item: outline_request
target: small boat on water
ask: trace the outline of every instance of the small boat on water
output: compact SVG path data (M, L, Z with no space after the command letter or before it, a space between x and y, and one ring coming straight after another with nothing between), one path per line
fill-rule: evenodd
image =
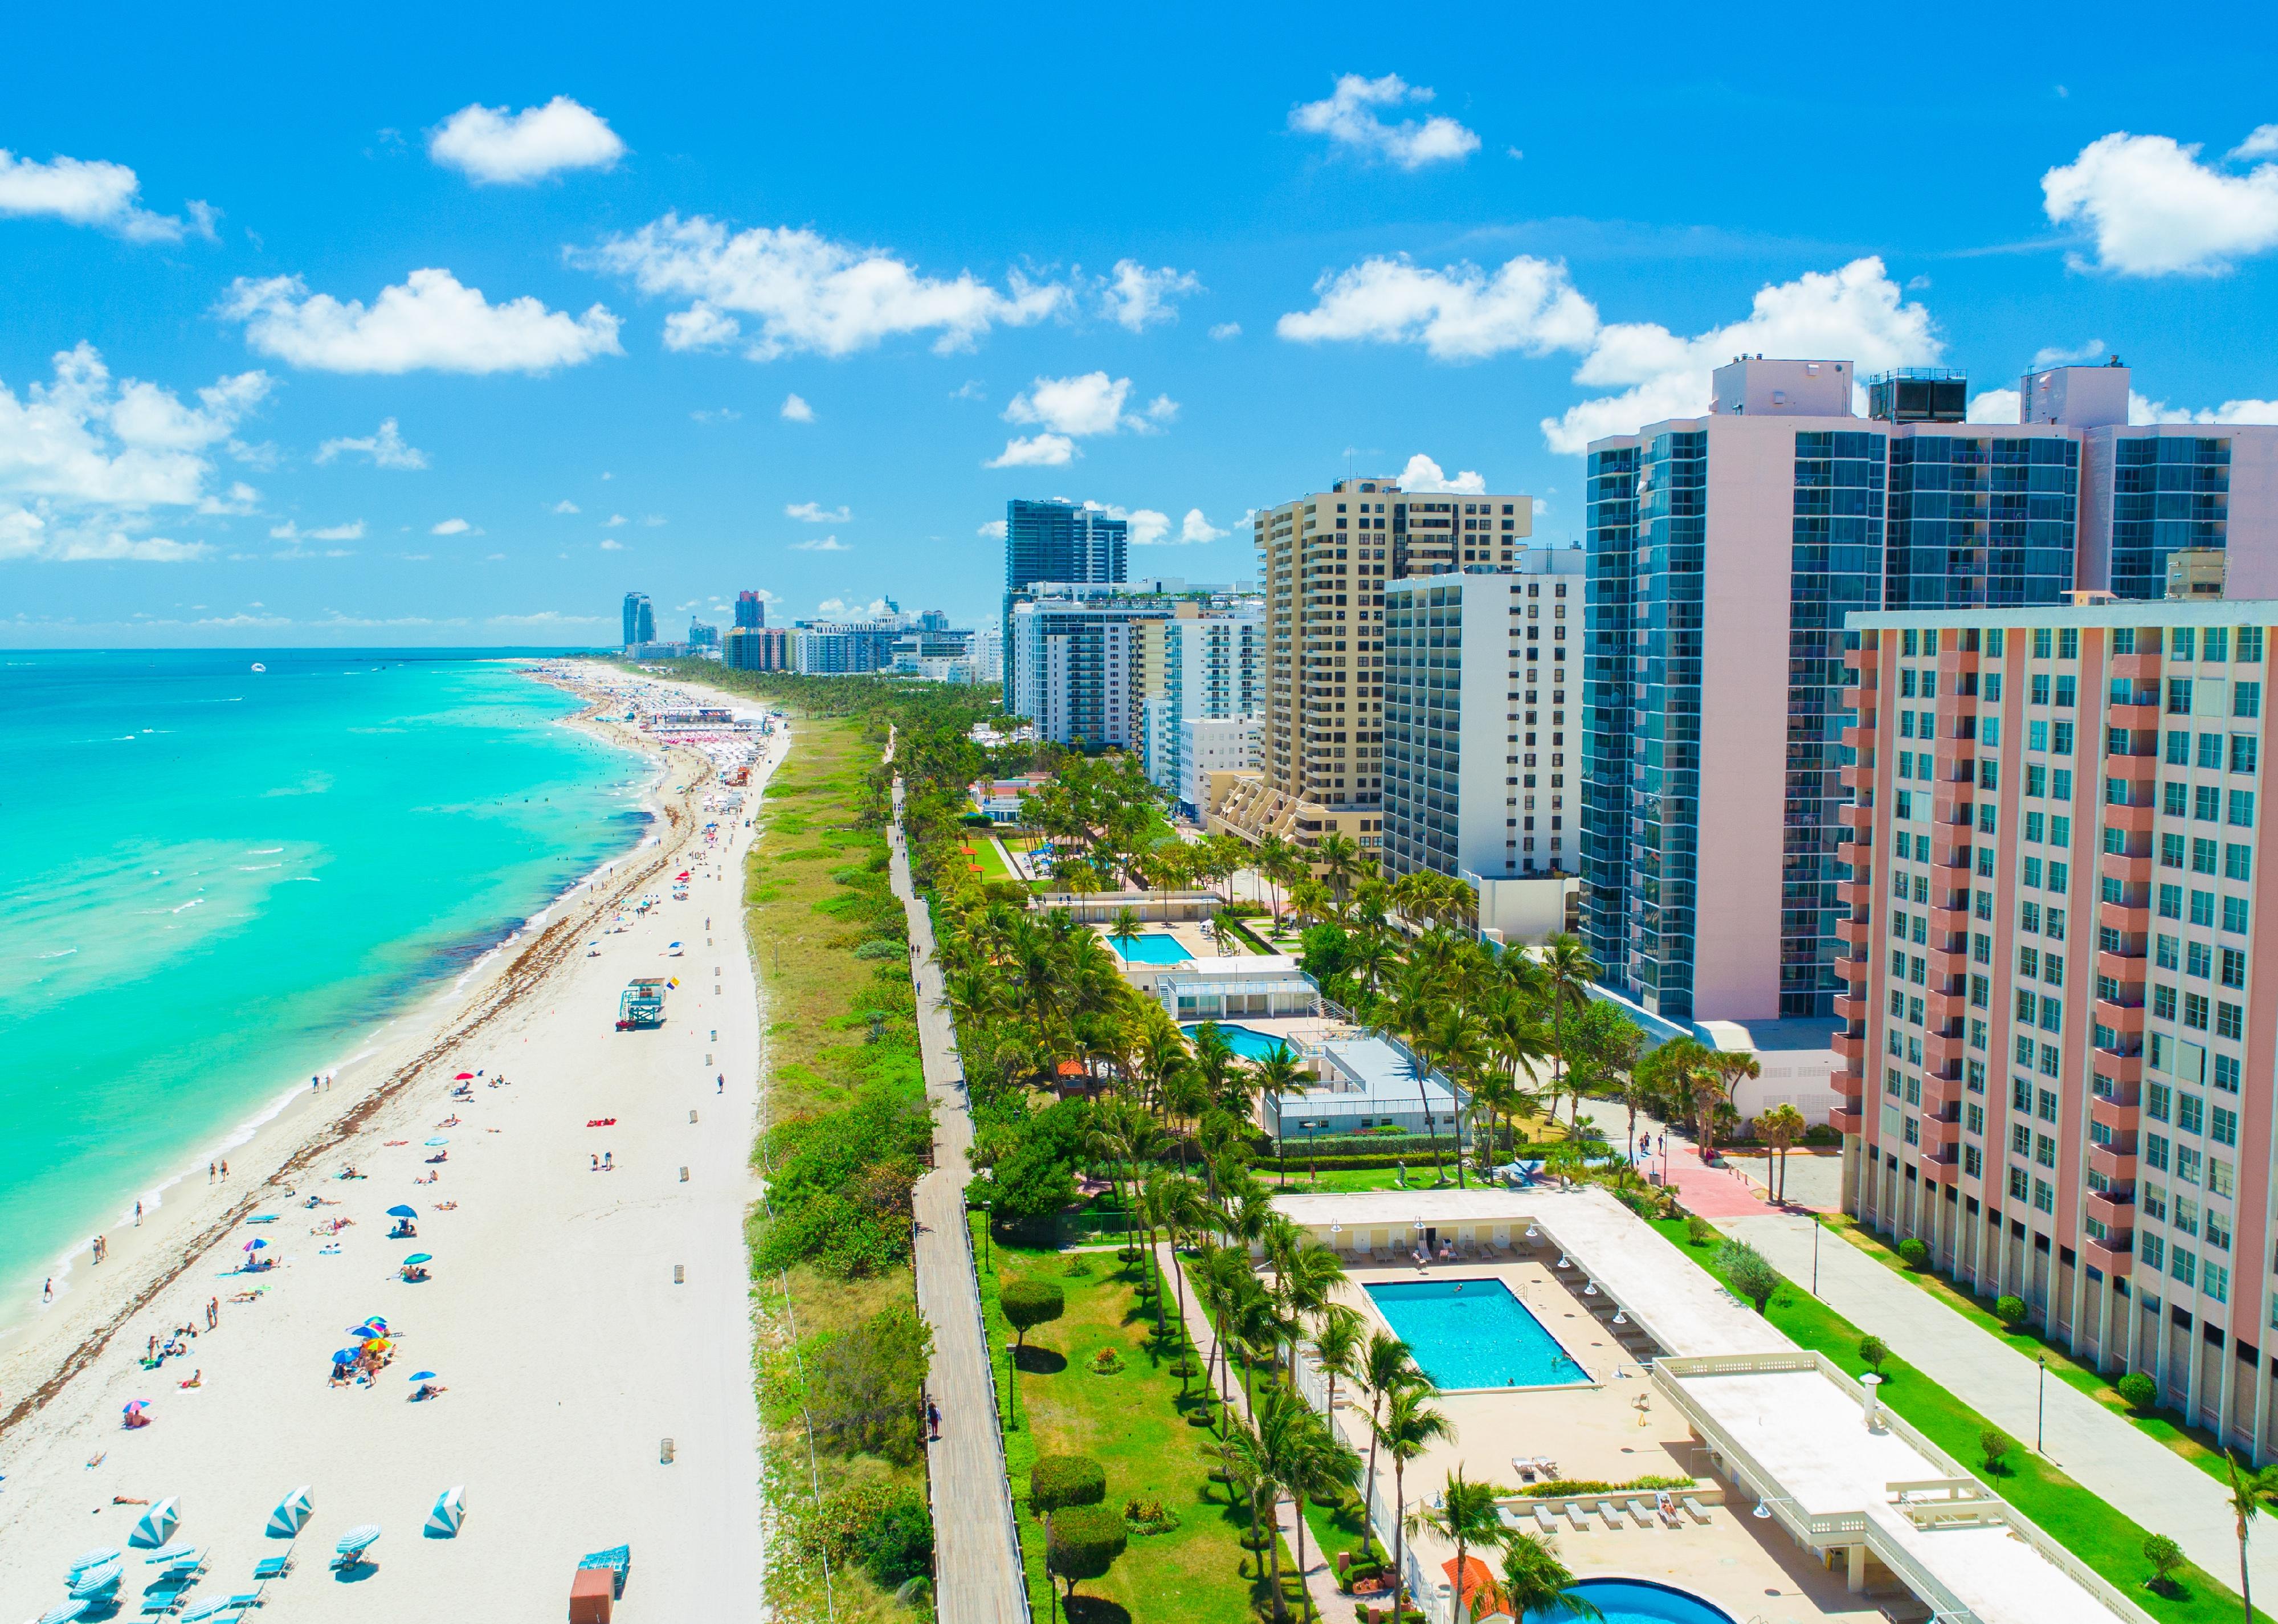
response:
M256 662L252 663L250 669L253 673L259 674L265 673L266 669L265 664Z

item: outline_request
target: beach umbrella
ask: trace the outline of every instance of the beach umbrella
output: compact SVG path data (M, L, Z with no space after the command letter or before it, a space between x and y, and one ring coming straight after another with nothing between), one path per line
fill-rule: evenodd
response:
M167 1543L180 1521L178 1499L168 1496L149 1507L136 1522L129 1541L130 1545L149 1549L159 1547Z
M79 1598L65 1601L40 1616L37 1624L69 1624L93 1608L95 1603L90 1598Z
M429 1147L446 1145L449 1141L447 1137L438 1137L429 1138L424 1142Z
M455 1536L465 1516L464 1492L463 1487L453 1487L441 1491L424 1526L426 1533L447 1536Z
M354 1363L358 1354L353 1351L343 1349L335 1352L332 1358L333 1364L344 1366Z
M298 1534L313 1512L313 1501L309 1486L304 1485L295 1489L282 1499L270 1515L264 1531L271 1536L291 1537Z
M417 1214L415 1208L408 1205L400 1204L387 1209L385 1215L406 1219L415 1218Z
M226 1595L216 1594L192 1604L177 1616L178 1624L201 1624L202 1620L215 1617L230 1607L232 1599Z
M117 1548L97 1548L83 1553L73 1560L67 1572L73 1580L84 1571L118 1559L121 1553Z
M367 1525L356 1526L345 1534L336 1544L336 1554L351 1558L361 1553L381 1536L382 1530L379 1525Z
M414 1383L433 1379L438 1374L432 1370L421 1370L411 1374L409 1380Z
M118 1587L123 1577L123 1564L116 1560L86 1571L71 1584L70 1593L73 1599L90 1599L108 1594Z
M404 1260L405 1267L415 1266L425 1263L432 1260L432 1254L421 1252L409 1255Z
M256 1237L245 1244L243 1249L248 1252L266 1248L269 1243L264 1238Z
M475 1074L462 1071L455 1075L454 1081L472 1080Z
M173 1562L180 1558L193 1554L196 1549L194 1543L177 1539L145 1554L144 1559L148 1565Z

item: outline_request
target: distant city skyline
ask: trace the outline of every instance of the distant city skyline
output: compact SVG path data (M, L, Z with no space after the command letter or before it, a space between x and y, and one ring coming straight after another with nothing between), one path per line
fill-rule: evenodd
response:
M2119 57L2094 27L2053 39L2029 16L1988 15L1968 52L1846 17L1791 41L1741 37L1707 15L1657 24L1654 76L1609 53L1589 16L1418 16L1390 42L1363 10L1221 11L1130 34L1108 16L1066 18L1049 38L1020 20L898 17L893 50L849 54L836 16L707 17L702 52L662 32L559 29L539 51L508 12L440 57L417 20L299 19L245 48L177 10L107 15L101 77L18 74L0 126L0 640L21 647L226 643L608 644L610 605L637 579L665 627L730 621L738 591L763 593L774 620L863 616L883 599L939 606L960 626L998 623L1006 502L1063 498L1127 525L1131 572L1225 582L1252 575L1255 512L1355 471L1397 473L1410 494L1531 493L1538 542L1583 539L1586 443L1707 409L1709 370L1742 352L1961 370L1972 419L2014 421L2019 379L2034 366L2122 354L2133 364L2137 422L2278 421L2278 119L2249 12L2216 6L2250 48L2208 55L2192 34L2152 32ZM1150 116L1033 126L1028 111L975 103L970 86L1059 73L1072 55L1158 88ZM1849 47L1917 98L1904 162L1873 170L1822 132L1872 103L1824 72ZM16 60L83 60L95 34L77 14L19 18ZM806 65L758 101L745 93L759 50ZM1522 55L1525 79L1473 66ZM323 72L353 48L355 82Z

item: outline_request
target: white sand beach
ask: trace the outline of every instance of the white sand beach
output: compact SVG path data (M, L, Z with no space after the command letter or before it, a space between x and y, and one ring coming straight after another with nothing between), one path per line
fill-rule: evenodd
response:
M73 1293L0 1352L0 1620L35 1619L65 1598L71 1559L90 1548L126 1546L141 1501L180 1500L180 1539L208 1552L208 1571L188 1601L262 1590L264 1624L380 1616L431 1620L560 1620L581 1553L630 1544L633 1570L615 1616L629 1620L756 1614L763 1551L743 1216L758 1194L750 1159L761 1026L738 902L748 816L788 740L776 734L735 819L702 811L714 766L688 749L667 754L658 835L450 993L395 1024L367 1056L231 1151L226 1184L193 1176L140 1226L114 1229L104 1264L80 1260ZM394 1360L370 1385L332 1386L333 1353L371 1315L387 1321ZM661 1030L615 1031L619 992L631 977L677 976ZM264 1536L271 1507L305 1484L316 1508L297 1542ZM339 1536L364 1522L385 1529L366 1566L327 1571ZM438 1495L462 1486L468 1516L455 1538L422 1536ZM152 1569L130 1550L117 1615L136 1617ZM146 1370L147 1339L195 1326L186 1353ZM256 1586L256 1563L292 1548L290 1576ZM417 1238L389 1239L386 1207L417 1208ZM398 1271L412 1252L432 1253L428 1281L407 1283ZM417 1402L410 1373L432 1370L444 1392ZM146 1399L153 1424L127 1430L121 1410ZM254 1239L274 1269L238 1273ZM480 1071L463 1098L453 1098L455 1073ZM672 900L672 877L687 870L686 900Z

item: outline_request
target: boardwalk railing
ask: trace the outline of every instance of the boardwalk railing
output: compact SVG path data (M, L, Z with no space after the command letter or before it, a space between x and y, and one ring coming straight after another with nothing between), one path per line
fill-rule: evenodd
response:
M999 1418L1000 1430L1005 1410L995 1375L985 1318L977 1260L973 1251L970 1222L961 1219L960 1229L967 1267L974 1283L975 1317L989 1383L992 1414ZM1032 1620L1033 1613L1017 1525L1016 1501L1006 1465L1005 1470L1004 1526L1012 1572L1016 1575L1022 1618ZM1000 1432L999 1462L1005 1460Z

